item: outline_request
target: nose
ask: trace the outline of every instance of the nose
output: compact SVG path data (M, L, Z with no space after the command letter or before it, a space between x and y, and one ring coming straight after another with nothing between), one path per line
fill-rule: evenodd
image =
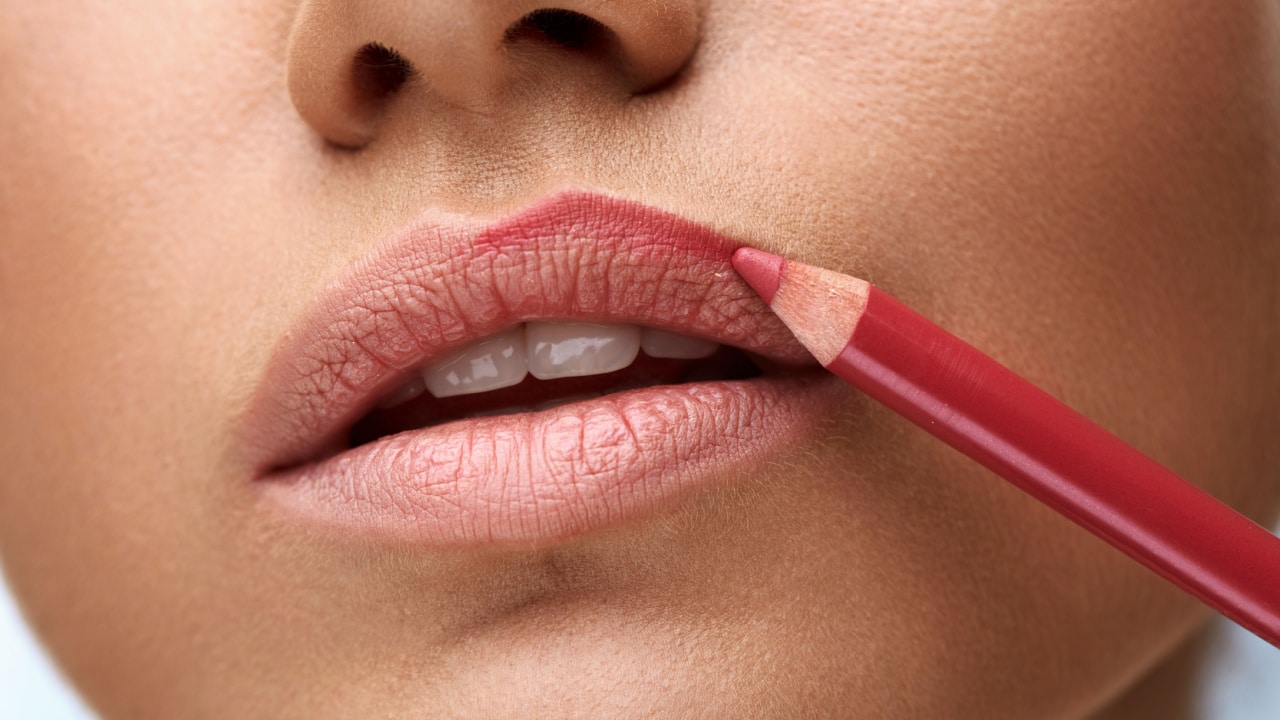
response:
M625 98L663 86L687 64L699 40L700 0L557 0L553 6L534 0L303 0L291 31L287 61L288 85L292 100L302 118L325 139L340 146L360 148L375 138L391 98L406 88L434 94L446 103L474 110L489 110L520 93L505 92L512 83L579 78L585 74L603 79L610 92Z

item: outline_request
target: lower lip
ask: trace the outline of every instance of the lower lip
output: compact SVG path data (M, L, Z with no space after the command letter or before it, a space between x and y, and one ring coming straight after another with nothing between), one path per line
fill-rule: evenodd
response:
M502 545L539 546L562 541L657 514L693 492L741 477L748 462L755 467L815 433L839 397L838 385L825 373L637 389L539 412L467 419L387 437L315 463L282 471L257 484L270 504L290 515L346 534L435 547Z

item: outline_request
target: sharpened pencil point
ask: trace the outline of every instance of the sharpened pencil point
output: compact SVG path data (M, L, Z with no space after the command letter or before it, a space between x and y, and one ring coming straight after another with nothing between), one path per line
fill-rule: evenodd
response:
M732 261L733 267L746 281L767 303L771 303L778 290L785 262L782 257L749 247L741 247L733 254Z

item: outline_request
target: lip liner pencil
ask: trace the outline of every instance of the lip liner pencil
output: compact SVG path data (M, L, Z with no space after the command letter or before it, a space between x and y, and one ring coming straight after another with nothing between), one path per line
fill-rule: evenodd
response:
M866 281L743 247L734 253L732 264L822 365L843 379L1125 553L1274 646L1280 647L1280 539L1146 456L1080 414Z

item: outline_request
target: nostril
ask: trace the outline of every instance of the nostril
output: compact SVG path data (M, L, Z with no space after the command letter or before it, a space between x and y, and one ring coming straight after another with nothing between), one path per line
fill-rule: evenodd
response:
M395 51L379 43L369 43L360 48L353 59L353 79L357 96L367 103L376 104L389 98L397 92L414 73L414 68L404 57Z
M568 50L592 52L604 51L613 42L613 32L596 20L584 14L564 9L544 8L527 14L509 28L505 36L506 42L517 42L526 40L547 42Z
M461 109L469 112L450 117L492 116L513 103L603 100L617 102L669 88L694 56L700 37L700 4L694 0L580 0L477 2L387 2L370 11L370 3L323 0L295 0L298 10L287 39L285 69L289 97L302 121L331 146L359 151L378 138L386 123L426 109Z

